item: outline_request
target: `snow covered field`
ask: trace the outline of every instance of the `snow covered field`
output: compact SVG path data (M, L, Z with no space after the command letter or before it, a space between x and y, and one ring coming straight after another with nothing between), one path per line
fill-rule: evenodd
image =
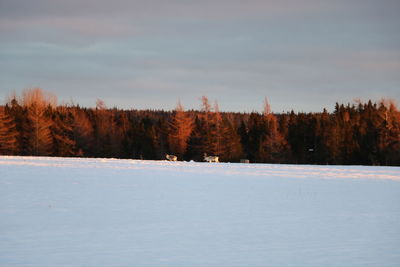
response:
M378 266L400 266L400 168L384 167L331 166L207 163L68 158L0 157L0 266L227 266Z

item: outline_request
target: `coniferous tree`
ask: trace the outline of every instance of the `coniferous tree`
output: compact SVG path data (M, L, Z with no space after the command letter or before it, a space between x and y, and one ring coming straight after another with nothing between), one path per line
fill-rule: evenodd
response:
M73 120L72 116L65 107L59 107L53 114L53 122L50 128L52 133L54 146L53 151L53 155L60 156L71 156L75 155L76 151L76 143L74 139L73 128Z
M26 108L28 123L25 130L28 136L28 145L27 150L30 155L50 155L53 143L53 139L51 134L50 127L52 123L50 116L52 106L56 106L56 100L54 96L48 93L44 93L40 88L25 90L23 96L24 107Z
M314 155L315 163L320 164L328 164L329 162L329 152L328 145L331 126L330 121L330 117L326 109L324 109L322 113L317 116L316 115L315 135L316 141L315 139Z
M265 126L262 121L262 119L260 115L256 113L251 113L249 118L247 135L245 137L247 142L246 146L247 148L246 150L248 159L252 162L262 162L262 157L260 157L260 153L262 142L262 138L265 133Z
M215 101L214 108L214 112L211 113L210 138L209 142L210 146L210 152L215 155L219 156L228 154L229 153L226 151L226 147L222 144L227 142L224 140L228 137L224 134L226 134L228 129L225 128L225 125L222 118L217 101Z
M151 119L147 116L143 118L139 125L138 138L135 139L136 143L138 147L137 149L139 153L141 159L159 159L157 156L157 150L159 147L159 142L156 128Z
M27 134L24 129L26 129L26 125L28 124L28 120L26 114L26 109L21 106L19 101L18 100L16 95L14 94L10 99L6 105L5 108L8 115L12 118L14 123L15 123L15 127L17 143L16 153L22 155L27 155Z
M171 153L181 158L185 155L187 149L188 141L193 129L193 119L184 111L183 107L179 101L175 110L174 114L169 122L168 133L168 137L169 149Z
M250 154L249 147L249 135L248 137L249 130L244 120L242 118L242 121L241 121L237 131L240 138L240 143L242 147L242 155L247 159L248 159Z
M79 108L75 107L72 111L73 122L72 123L73 138L76 145L77 152L77 156L94 156L94 132L93 125L91 121L88 116L87 111Z
M203 116L201 116L195 115L193 126L193 129L188 141L188 146L186 154L186 157L197 161L202 161L203 159L204 147L204 136L203 138L204 130L204 121L200 118L198 118Z
M130 120L128 116L128 112L119 112L116 119L116 125L118 136L119 141L120 139L121 146L120 157L125 158L131 158L133 153L132 143L133 143L131 131L132 125Z
M255 113L247 114L227 112L220 112L217 102L212 108L207 97L202 97L202 111L184 111L178 106L176 112L170 112L147 110L130 110L108 109L102 101L98 101L96 109L88 109L77 106L65 107L56 107L56 97L39 89L29 89L24 92L20 100L14 94L5 106L0 106L0 154L41 155L138 158L147 159L163 159L166 152L171 152L189 160L203 160L203 153L219 156L222 161L237 161L243 156L255 162L331 164L394 165L400 165L400 113L393 101L383 100L379 103L369 102L343 105L337 102L334 113L329 113L325 110L321 113L299 113L273 114L267 99L264 104L263 114Z
M108 110L103 100L98 99L96 103L95 116L95 128L94 126L95 134L95 149L97 156L102 157L117 157L120 150L120 145L121 145L116 128L116 124L114 116L115 110Z
M261 121L262 128L261 131L261 137L260 144L259 153L258 157L260 161L267 162L281 162L287 157L288 153L288 146L286 141L279 131L279 126L277 118L271 111L270 105L267 98L265 98L264 107L263 117Z
M198 131L201 138L201 150L205 153L209 154L213 154L215 153L214 149L215 149L214 143L213 128L212 115L213 117L211 106L207 97L203 95L201 99L202 103L201 115L200 118L201 122L201 126L197 128Z
M397 108L393 100L389 100L383 99L380 104L378 111L379 116L382 121L379 131L378 138L379 136L378 145L380 156L380 164L385 165L400 165L400 156L398 152L400 151L400 113Z
M168 149L168 129L169 125L168 120L163 117L160 117L157 121L155 125L155 128L157 136L157 156L156 154L157 159L165 159ZM186 143L186 148L187 146L187 141Z
M362 118L360 126L361 134L360 143L361 141L361 148L362 164L373 165L379 165L379 150L378 146L379 134L378 128L381 123L381 118L378 116L376 104L373 104L372 101L368 101L364 106L363 110L361 114Z
M0 107L0 154L3 155L13 155L17 153L18 151L17 134L16 127L15 123L13 119L7 112L5 107Z
M222 161L231 161L235 162L239 161L243 154L243 151L241 142L241 138L232 122L228 120L224 120L222 128L222 135L223 137L221 143L221 147L222 147L220 156Z

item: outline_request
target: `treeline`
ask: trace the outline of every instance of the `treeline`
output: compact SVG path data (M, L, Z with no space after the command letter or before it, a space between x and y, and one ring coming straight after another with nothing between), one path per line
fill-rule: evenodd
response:
M201 110L185 111L179 102L174 111L133 110L110 109L99 99L95 108L84 108L77 105L57 105L56 97L39 89L30 89L23 92L22 96L11 96L5 105L0 107L0 155L11 155L64 156L129 158L138 159L165 159L165 154L174 154L181 160L189 160L202 161L204 153L219 156L221 161L236 162L245 157L253 162L311 164L347 164L400 166L400 112L392 101L383 100L378 103L372 102L342 105L336 104L334 112L329 114L325 109L320 113L295 113L273 114L266 99L263 113L244 113L220 112L217 103L211 105L207 97L202 97Z

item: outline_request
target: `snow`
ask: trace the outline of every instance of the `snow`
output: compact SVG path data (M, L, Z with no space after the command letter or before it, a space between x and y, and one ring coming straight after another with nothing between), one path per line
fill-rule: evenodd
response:
M0 266L260 266L400 266L400 167L332 166L210 163L71 158L21 157L4 157L0 158Z

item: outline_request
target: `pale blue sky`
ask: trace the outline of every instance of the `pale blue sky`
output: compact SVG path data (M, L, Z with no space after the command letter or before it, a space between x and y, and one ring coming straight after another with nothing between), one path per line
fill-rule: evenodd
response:
M274 112L289 111L320 111L325 107L331 110L336 102L347 103L357 98L378 100L382 97L392 98L400 102L400 1L396 0L281 0L277 1L267 0L221 0L184 1L180 0L158 1L106 0L0 0L0 99L4 101L13 89L20 93L24 88L39 87L57 94L60 102L73 100L83 106L94 106L97 98L103 99L109 107L134 108L173 109L179 97L186 108L199 108L201 95L206 95L212 100L218 100L221 110L238 111L261 111L265 95L269 98Z

